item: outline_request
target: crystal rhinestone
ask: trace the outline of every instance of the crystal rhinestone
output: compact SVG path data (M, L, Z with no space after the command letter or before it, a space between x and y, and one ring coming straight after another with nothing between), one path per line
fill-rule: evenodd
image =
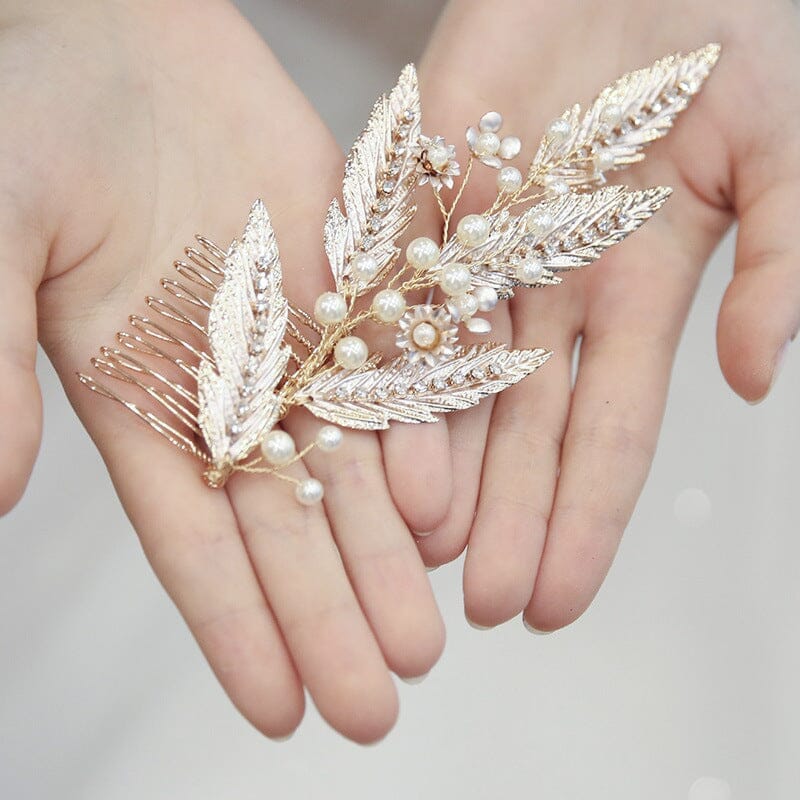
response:
M381 400L385 400L388 396L388 390L382 386L378 386L374 391L374 395L376 399Z
M623 228L629 224L630 220L628 216L624 213L621 212L616 215L617 222L619 227Z
M367 251L371 249L375 246L375 237L367 235L362 238L360 245L360 249L363 251Z
M371 233L376 233L380 230L382 223L381 217L374 216L369 219L368 226Z
M427 386L421 382L417 382L413 387L413 391L417 394L424 394L427 390Z
M264 344L259 341L254 341L250 347L250 351L251 355L258 355L264 352Z
M409 390L409 383L404 380L397 380L392 387L392 390L395 395L402 396L407 394Z
M410 109L406 109L403 115L403 119L408 123L415 121L415 113Z
M602 217L597 223L597 228L602 234L606 234L610 232L612 225L610 219L607 217Z
M384 214L388 212L390 205L387 199L380 199L376 204L374 208L375 212L379 214Z
M555 240L551 239L544 243L544 253L548 258L552 258L558 254L560 250L558 243Z
M386 180L382 183L381 190L386 194L390 194L394 189L397 183L393 180Z
M574 235L569 234L564 237L562 244L562 249L567 251L571 251L575 249L578 243Z
M255 304L255 313L259 315L267 314L268 309L268 304L265 302L260 302Z
M242 432L242 426L237 421L229 425L229 434L234 437L239 436Z
M444 391L446 388L446 382L440 378L436 378L431 381L431 388L438 392Z
M397 156L401 156L405 154L407 148L404 144L400 143L396 143L393 147L393 153Z
M236 412L237 416L240 417L245 416L249 411L249 404L242 402L237 405Z
M336 396L343 399L349 397L350 394L346 386L339 386L336 391Z
M458 371L452 375L451 379L451 383L456 386L464 385L462 384L466 381L466 377L463 372Z
M366 399L369 393L367 389L363 387L357 387L354 392L355 397L362 399Z
M268 289L269 285L269 278L265 275L260 275L257 282L257 290L260 292L264 292Z
M495 361L489 365L489 370L493 376L498 376L503 374L503 367L499 362Z
M261 304L266 302L266 294L262 291L258 292L255 296L255 300L257 304Z
M633 126L631 122L627 120L620 125L620 132L622 136L627 135L631 133L633 129Z
M479 367L474 367L470 372L470 376L474 379L479 381L485 379L485 374L484 369Z
M669 90L663 96L666 103L673 104L677 99L677 93L673 90Z
M397 136L401 138L405 138L409 133L410 129L409 125L404 123L398 126L396 130Z
M663 107L661 103L659 101L655 101L652 105L651 107L651 111L653 114L657 114L661 112Z
M393 162L388 166L387 171L388 175L395 177L399 174L401 168L399 162Z
M689 83L685 81L678 82L678 90L681 92L687 93L691 91L692 87Z

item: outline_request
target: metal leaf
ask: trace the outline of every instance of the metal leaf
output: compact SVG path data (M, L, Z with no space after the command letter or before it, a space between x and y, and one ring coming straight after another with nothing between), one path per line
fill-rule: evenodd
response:
M320 375L305 388L301 403L316 416L345 427L369 430L386 429L392 421L408 423L436 422L439 414L472 407L485 397L499 392L530 374L547 361L551 353L545 350L507 350L505 345L487 344L457 348L453 357L432 367L421 364L410 366L403 355L384 366L368 368L356 373L334 369Z
M607 87L599 94L582 118L580 106L569 107L561 116L570 123L571 134L561 141L545 135L528 173L542 186L546 178L560 178L573 185L601 180L602 176L596 172L592 160L594 153L602 148L614 155L614 170L642 160L644 147L665 135L672 126L676 116L688 106L693 96L697 94L720 56L720 45L711 44L685 55L677 53L657 61L650 67L629 73ZM621 120L612 124L604 118L604 110L615 105L621 112Z
M211 303L208 325L208 338L213 361L203 360L198 372L199 425L215 466L234 464L247 456L277 420L280 409L274 390L284 373L291 351L283 342L289 307L282 291L282 275L278 250L270 220L262 201L257 201L253 206L242 240L232 244L226 262L225 276Z
M388 96L382 95L375 104L366 128L354 144L346 162L342 193L344 214L335 198L329 206L324 228L324 244L338 292L346 289L349 260L358 251L368 253L376 259L379 269L374 281L352 287L359 295L378 284L400 253L395 242L407 228L417 208L412 204L413 192L417 182L415 147L419 138L421 113L417 76L413 65L408 65L402 72L397 84Z

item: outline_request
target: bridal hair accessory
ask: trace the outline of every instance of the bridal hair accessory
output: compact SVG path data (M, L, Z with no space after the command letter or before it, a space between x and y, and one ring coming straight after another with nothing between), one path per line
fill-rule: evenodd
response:
M131 316L129 330L117 334L118 347L102 349L92 366L143 398L138 404L85 374L79 378L89 389L122 404L176 446L201 460L208 485L219 488L236 471L268 473L292 483L301 504L321 501L324 487L315 478L297 479L284 471L313 448L332 451L342 442L342 428L381 430L393 423L435 422L441 413L465 409L521 380L545 363L552 353L542 349L509 350L503 343L459 344L460 333L486 335L492 326L483 314L519 289L559 284L563 272L587 265L638 228L667 200L669 188L630 190L621 185L606 186L605 174L642 160L645 146L665 135L699 89L719 57L720 46L712 44L686 55L674 54L625 76L603 90L584 113L577 104L552 121L525 173L512 164L523 146L517 136L501 134L503 117L492 110L466 131L467 160L462 174L455 147L440 136L423 135L418 85L414 66L406 66L391 94L380 98L346 162L341 200L331 202L324 227L324 242L335 289L319 296L311 312L292 305L283 294L279 251L267 211L259 200L253 205L243 236L224 251L202 236L175 266L181 280L162 279L163 296L145 298L153 316ZM415 216L414 192L427 183L442 213L441 246L433 238L417 237L402 252L397 243ZM497 197L485 212L463 216L452 231L454 212L477 163L497 171ZM300 449L278 423L297 406L325 421L313 442ZM399 356L386 360L358 335L368 325L395 326ZM412 304L411 297L427 289L427 302ZM456 190L449 204L444 195Z

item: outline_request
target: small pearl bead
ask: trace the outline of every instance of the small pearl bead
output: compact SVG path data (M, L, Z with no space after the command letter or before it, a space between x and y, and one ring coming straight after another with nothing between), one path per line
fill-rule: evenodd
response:
M477 138L473 149L476 154L480 156L491 156L496 154L500 146L500 140L496 133L492 132L482 132Z
M569 185L565 180L550 176L546 181L546 189L553 197L560 197L566 195L569 191Z
M534 284L541 278L544 272L544 268L540 261L533 258L526 258L518 266L516 272L516 277L522 282L526 284Z
M314 310L314 318L322 325L330 325L340 322L346 317L347 311L347 302L343 295L333 292L325 292L318 297L315 303Z
M496 291L493 287L487 286L479 286L474 289L472 293L476 300L480 311L487 312L492 310L497 306L498 300L498 296Z
M296 449L294 441L290 435L284 431L280 430L272 430L262 442L261 447L262 454L266 461L273 465L282 465L287 463L296 455Z
M399 291L390 289L384 289L377 293L374 298L372 304L372 310L378 320L383 323L390 324L398 321L406 311L407 306L405 298Z
M601 116L601 120L607 123L613 127L621 121L622 115L622 110L620 106L616 104L609 104L602 109Z
M489 222L484 216L476 214L472 214L464 217L458 223L456 233L457 237L462 244L471 247L475 247L485 243L489 235Z
M295 488L295 494L297 501L303 505L308 506L314 505L318 503L323 499L324 493L323 485L316 479L312 478L308 478L301 481Z
M350 275L356 280L367 283L373 279L378 274L379 266L377 260L372 256L367 253L362 252L355 255L350 262Z
M520 188L522 184L522 176L520 170L512 166L506 166L499 170L497 177L497 185L500 192L512 193Z
M567 138L571 132L571 124L565 119L561 118L557 118L548 125L547 131L549 138L558 142L562 141Z
M543 236L551 231L555 223L553 216L549 213L545 211L533 211L528 217L526 226L528 233L538 236Z
M477 313L479 306L478 301L473 294L468 293L450 299L450 305L454 306L461 318L467 319Z
M427 322L421 322L414 327L412 334L412 338L414 342L420 349L429 350L435 345L439 338L439 334L436 328L431 324Z
M443 268L439 282L440 288L448 295L455 296L460 295L468 291L471 287L471 274L468 267L459 263L452 263L447 265Z
M613 152L608 149L601 149L595 154L594 159L595 168L600 172L603 172L612 169L615 165L615 157Z
M439 145L433 145L427 149L427 160L433 169L438 171L444 169L447 165L449 161L449 155L446 147Z
M507 160L515 158L521 152L521 140L515 136L507 136L502 139L497 154L502 159Z
M479 125L479 130L482 132L498 132L502 126L503 122L502 115L498 112L494 111L489 111L480 118Z
M334 358L337 364L344 369L357 369L365 363L369 355L366 343L360 338L356 336L347 336L338 341L334 349Z
M408 263L416 270L427 269L435 265L439 257L440 249L433 240L427 237L418 237L410 242L406 250L406 256Z
M333 425L326 425L319 430L316 437L316 443L318 448L325 452L331 452L337 449L341 445L343 438L342 430L338 427Z

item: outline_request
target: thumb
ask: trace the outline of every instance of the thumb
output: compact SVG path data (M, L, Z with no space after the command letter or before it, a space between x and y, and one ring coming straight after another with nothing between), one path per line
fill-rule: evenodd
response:
M36 291L46 258L46 245L42 237L29 235L16 213L0 215L0 367L0 516L11 510L21 496L26 486L37 454L41 436L41 397L35 371L37 330Z
M736 393L751 403L758 402L767 395L778 376L782 361L800 327L800 239L797 228L800 211L800 137L788 145L772 141L773 152L767 156L753 156L736 178L742 194L750 196L745 204L736 203L740 215L734 276L725 293L718 320L717 343L720 364L725 378Z

